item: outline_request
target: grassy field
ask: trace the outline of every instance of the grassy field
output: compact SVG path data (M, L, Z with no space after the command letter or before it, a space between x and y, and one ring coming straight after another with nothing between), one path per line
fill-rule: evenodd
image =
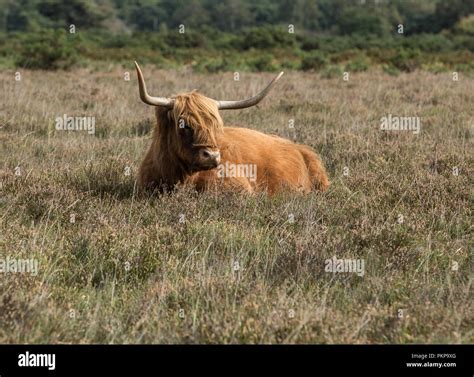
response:
M0 259L35 259L38 263L38 273L0 273L0 343L283 343L466 343L474 341L472 206L474 79L461 75L453 82L451 73L435 74L419 71L394 77L375 70L351 74L347 82L340 78L323 79L318 74L287 72L269 97L256 108L223 113L224 122L277 134L314 147L325 163L332 183L328 193L303 196L285 194L272 198L231 194L199 194L187 189L162 197L140 198L135 195L134 177L149 140L154 111L140 102L132 65L126 69L112 68L95 73L84 69L67 72L21 71L21 80L16 82L13 70L0 72L0 193ZM146 65L144 71L151 94L164 95L196 89L211 97L222 99L242 98L260 89L274 75L243 73L237 82L230 73L200 75L189 71L158 71ZM95 116L95 133L55 130L55 118L64 116ZM382 116L420 116L421 132L379 130ZM325 272L325 260L334 257L364 260L365 274ZM130 70L130 81L123 79L125 70Z

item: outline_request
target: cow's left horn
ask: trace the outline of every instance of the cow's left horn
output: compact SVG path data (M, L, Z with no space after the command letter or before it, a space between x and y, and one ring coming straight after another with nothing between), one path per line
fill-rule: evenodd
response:
M137 62L135 60L135 64L138 78L139 86L140 97L143 102L149 105L156 106L162 106L170 108L173 107L173 103L174 103L173 99L168 98L164 97L153 97L148 94L147 91L144 78L140 68Z
M250 98L244 100L230 101L217 101L218 108L222 110L231 109L241 109L250 107L258 104L263 98L267 96L267 95L278 80L280 79L284 72L280 72L278 76L277 76L269 83L265 89L264 89L258 94Z

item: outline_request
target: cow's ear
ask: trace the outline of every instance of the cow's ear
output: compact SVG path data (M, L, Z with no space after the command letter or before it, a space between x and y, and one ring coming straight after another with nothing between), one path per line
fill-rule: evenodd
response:
M155 113L158 124L161 127L167 126L174 124L172 123L173 121L172 112L165 108L160 106L156 106L158 107L155 107Z
M173 111L171 110L167 110L167 114L168 124L170 125L174 125L174 120Z

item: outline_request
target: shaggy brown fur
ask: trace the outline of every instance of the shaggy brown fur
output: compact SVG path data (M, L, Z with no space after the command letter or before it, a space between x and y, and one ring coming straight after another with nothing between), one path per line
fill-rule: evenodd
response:
M174 106L171 110L161 107L156 108L157 123L153 133L151 145L140 167L138 179L139 186L144 189L157 189L161 191L172 188L177 184L192 184L199 190L228 189L248 192L263 191L273 194L282 190L288 190L306 193L315 190L325 191L330 186L325 169L318 155L308 147L295 144L288 140L245 128L224 127L215 101L195 92L175 96ZM217 174L219 169L200 166L199 153L203 147L207 150L220 152L220 164L251 165L256 165L256 180L250 177L228 174L222 178Z

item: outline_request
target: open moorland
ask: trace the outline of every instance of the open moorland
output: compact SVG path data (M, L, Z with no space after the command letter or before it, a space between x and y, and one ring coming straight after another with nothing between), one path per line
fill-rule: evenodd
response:
M185 188L167 196L137 197L134 177L149 142L154 110L140 102L132 60L128 67L61 71L4 70L0 74L0 258L4 265L0 280L0 343L472 343L474 323L472 292L473 250L472 223L474 80L460 72L457 82L451 72L433 73L418 70L393 76L378 69L329 77L309 72L287 71L272 93L258 107L221 113L226 124L246 126L312 146L323 158L332 184L327 192L307 195L283 194L278 196L201 193ZM258 92L274 74L242 72L236 82L233 73L198 73L191 70L159 70L145 64L143 68L151 94L166 95L196 89L213 98L236 99ZM326 260L334 257L364 261L363 274L326 272ZM57 130L57 117L94 117L92 132ZM381 130L382 117L417 117L420 130ZM13 261L34 261L37 268L15 273Z

